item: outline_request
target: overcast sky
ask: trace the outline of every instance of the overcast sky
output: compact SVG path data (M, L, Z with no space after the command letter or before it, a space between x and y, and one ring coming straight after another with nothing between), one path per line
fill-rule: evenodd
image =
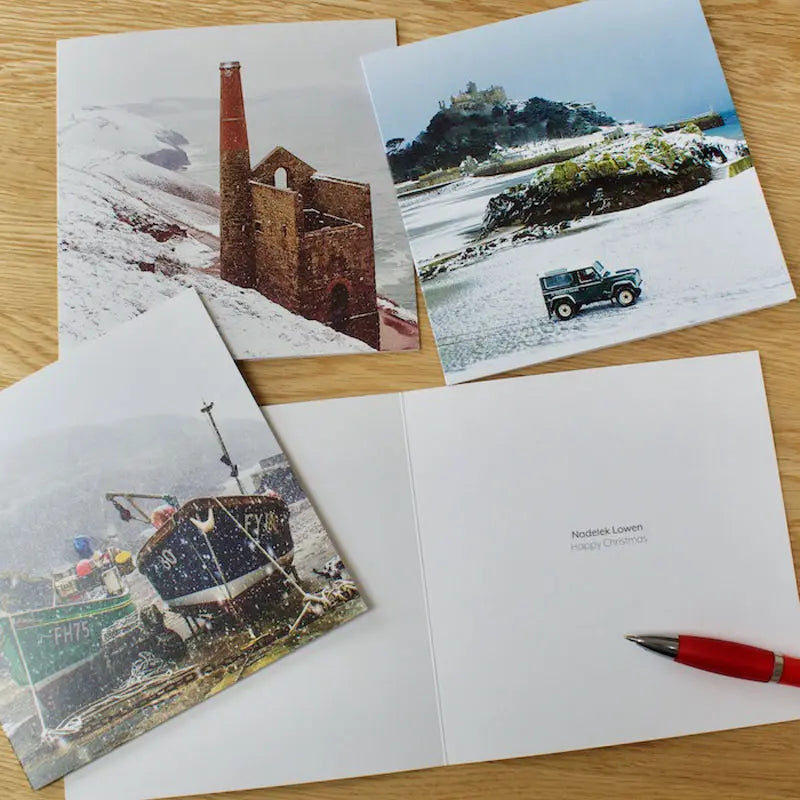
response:
M267 89L362 82L359 54L395 45L395 21L386 19L351 22L276 23L272 24L137 32L65 40L58 43L58 103L60 117L86 105L116 105L176 97L219 98L219 62L238 59L243 65L242 79L245 96L256 97Z
M619 120L634 119L651 125L706 112L710 105L720 112L734 107L698 0L589 0L578 4L465 31L366 56L364 62L384 139L399 137L413 139L436 113L439 99L446 100L472 80L481 88L494 84L503 86L511 99L523 100L535 95L558 101L592 102Z
M121 423L130 418L157 415L181 415L203 419L200 409L202 401L214 401L215 419L247 419L263 425L265 456L276 452L280 449L243 379L197 294L189 289L176 297L156 306L147 313L116 328L105 336L74 349L67 357L0 392L0 470L13 466L1 462L5 452L23 440L66 428Z

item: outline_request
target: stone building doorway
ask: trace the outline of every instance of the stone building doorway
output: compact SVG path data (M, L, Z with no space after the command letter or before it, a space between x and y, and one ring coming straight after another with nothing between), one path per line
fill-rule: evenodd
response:
M346 333L349 319L349 294L347 286L343 283L336 283L330 293L330 318L332 327L336 330L341 332Z

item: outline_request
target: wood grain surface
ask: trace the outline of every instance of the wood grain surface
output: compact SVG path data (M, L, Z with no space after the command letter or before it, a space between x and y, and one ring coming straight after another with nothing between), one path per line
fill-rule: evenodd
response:
M566 4L557 0L508 0L503 4L481 0L296 0L292 4L271 0L8 0L0 5L0 388L57 359L56 238L55 41L61 38L168 27L319 19L397 17L400 44ZM713 798L765 800L800 797L800 722L581 752L287 788L230 793L229 800L319 800L425 798L440 800L491 798ZM795 141L800 109L800 21L796 0L702 0L796 287L800 282L800 158ZM800 540L800 304L786 306L524 370L533 373L751 349L761 350L795 558ZM421 352L243 363L242 372L260 403L274 403L417 388L443 383L428 322L422 312L423 342ZM4 737L0 737L0 799L5 800L60 800L64 795L61 781L34 794ZM115 786L108 786L108 800L116 799Z

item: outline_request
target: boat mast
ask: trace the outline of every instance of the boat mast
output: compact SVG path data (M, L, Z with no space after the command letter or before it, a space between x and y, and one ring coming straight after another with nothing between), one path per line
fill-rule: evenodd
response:
M214 419L212 414L213 402L210 402L201 407L201 412L207 415L211 425L215 433L223 453L222 462L231 467L231 476L235 479L241 494L246 495L243 486L238 476L238 468L233 462L227 449L223 439Z

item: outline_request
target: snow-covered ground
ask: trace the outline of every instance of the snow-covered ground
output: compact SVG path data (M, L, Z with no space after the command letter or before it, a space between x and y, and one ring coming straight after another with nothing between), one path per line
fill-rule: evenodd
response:
M437 276L423 284L426 302L448 383L454 383L778 304L795 296L755 171L751 169L732 179L716 181L689 193L621 212L584 219L557 238L505 248L469 266ZM591 263L597 258L608 268L640 267L643 279L643 294L638 304L626 310L604 303L587 306L569 323L549 320L538 282L539 272L558 267L576 267ZM439 239L444 252L463 235L454 231L475 226L478 204L471 186L482 179L470 179L445 207L451 222ZM428 202L441 209L444 204L429 197ZM423 236L413 242L415 253ZM426 210L418 208L421 219Z
M418 267L435 258L458 250L470 244L479 233L484 213L490 199L505 189L525 182L537 168L511 174L491 177L468 177L447 186L401 199L400 205L414 258Z
M497 148L506 161L529 158L544 154L549 152L558 151L578 146L594 144L602 141L606 132L619 128L627 133L645 129L643 125L626 123L622 125L603 126L598 132L582 136L557 138L538 140L515 146Z
M63 120L59 133L59 340L63 350L100 335L190 286L200 292L219 330L236 359L371 352L367 344L288 311L253 290L242 289L219 279L216 273L219 249L218 193L189 175L152 162L153 157L179 160L186 147L183 137L152 120L119 108L91 108Z
M317 589L325 585L326 579L316 574L313 570L322 570L326 562L335 557L339 557L329 536L310 502L307 498L291 505L290 527L295 545L294 565L306 587Z

